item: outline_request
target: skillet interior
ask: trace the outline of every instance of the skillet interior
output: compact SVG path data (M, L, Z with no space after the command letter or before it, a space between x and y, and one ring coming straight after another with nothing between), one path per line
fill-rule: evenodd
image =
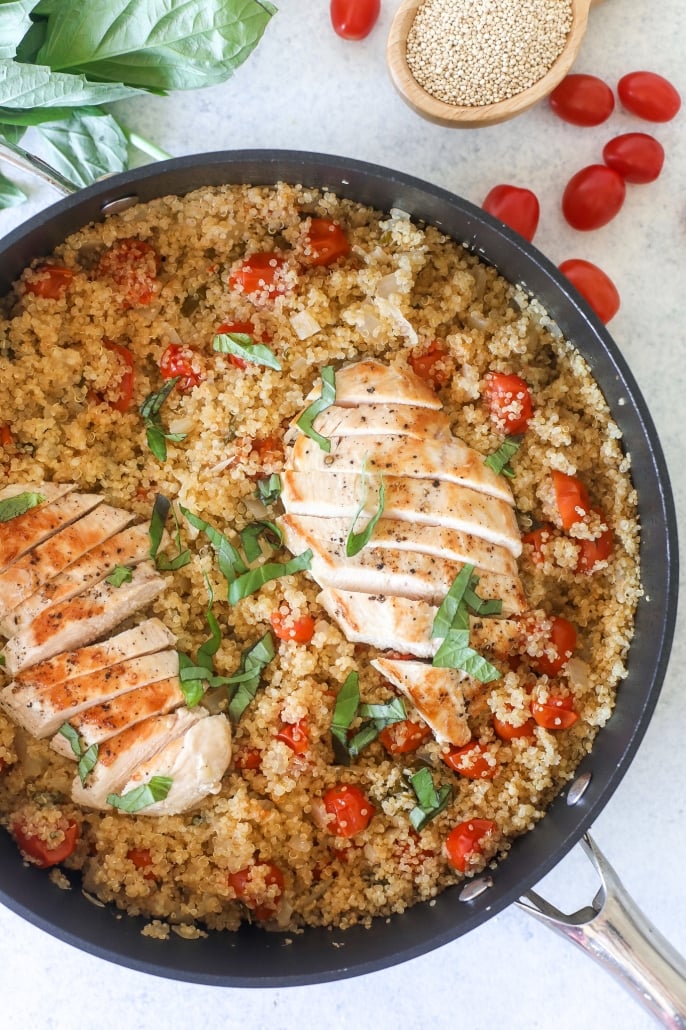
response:
M676 517L666 466L657 434L642 396L619 351L602 324L551 263L523 239L473 205L441 189L389 169L332 156L283 151L240 151L185 157L114 176L52 206L0 242L0 296L32 258L50 253L66 236L90 220L100 220L103 205L132 193L142 201L226 182L265 185L281 180L328 188L338 194L385 211L394 206L435 225L537 296L587 361L604 394L632 459L633 478L639 494L639 515L642 528L641 565L644 594L638 606L627 679L620 684L616 711L578 770L594 774L582 801L570 808L561 794L535 829L515 842L506 860L494 874L494 885L471 903L458 900L459 887L447 890L435 903L419 905L389 921L376 920L370 929L357 927L344 931L307 930L301 934L268 934L252 927L191 942L173 936L164 943L140 936L142 922L86 901L76 884L71 892L58 891L41 870L22 867L14 842L4 833L0 838L0 900L29 921L69 943L114 962L166 977L216 985L268 987L313 983L362 974L412 958L460 936L504 908L545 875L581 837L615 791L645 733L664 678L674 630L678 582Z

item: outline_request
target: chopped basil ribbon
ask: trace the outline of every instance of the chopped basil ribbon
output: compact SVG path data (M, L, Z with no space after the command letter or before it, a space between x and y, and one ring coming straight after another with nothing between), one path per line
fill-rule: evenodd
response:
M362 482L362 498L359 506L354 516L346 542L346 557L352 557L359 553L369 542L376 526L383 513L385 502L385 485L383 476L380 476L377 510L368 521L363 531L355 533L355 525L366 504L367 496L366 458L362 468L361 478Z
M5 667L6 665L6 659L4 655L5 654L0 654L0 666Z
M185 439L188 434L166 432L162 424L160 412L164 403L181 377L176 376L165 383L161 390L149 394L138 410L144 421L147 442L151 451L160 462L166 461L167 455L166 441L179 442Z
M233 605L258 590L266 583L275 579L301 571L311 569L312 551L308 549L285 563L266 563L244 573L229 584L228 597L229 603Z
M175 571L187 565L191 560L190 549L182 549L181 543L180 530L176 513L168 498L161 494L157 494L154 504L149 529L150 546L149 553L159 571ZM177 548L177 555L170 559L164 554L158 554L170 508L175 525L175 541Z
M474 571L474 566L466 563L457 575L439 608L434 619L432 637L444 638L454 625L457 618L463 619L465 612L468 616L464 602L464 593L469 587ZM470 627L467 616L466 626L467 632ZM461 621L459 628L465 628L465 624Z
M124 583L131 582L133 577L133 573L131 567L120 565L116 565L110 575L106 577L106 581L115 587L121 587Z
M297 419L296 424L301 431L315 441L324 452L330 452L331 446L330 440L317 432L313 427L313 423L318 414L336 402L335 372L333 366L324 366L321 370L322 387L321 395L310 404Z
M192 526L205 534L216 555L220 571L226 580L230 583L238 576L249 571L237 548L218 530L203 519L184 507L180 505L180 511L186 519Z
M281 493L281 483L279 475L276 472L267 477L258 480L255 493L256 497L266 505L271 505L277 500Z
M261 520L244 528L240 533L244 553L248 562L254 562L263 556L259 541L260 537L264 536L272 550L277 549L283 543L283 535L281 529L273 522L266 520ZM274 544L272 538L276 540Z
M502 602L498 600L484 600L476 594L475 589L478 584L473 565L465 564L456 577L434 618L432 636L443 640L432 661L433 666L458 669L483 683L488 683L501 677L499 670L469 645L470 611L475 615L501 614Z
M335 759L338 764L349 765L351 759L358 757L362 750L375 740L378 735L385 727L405 720L407 715L404 703L401 698L394 698L391 702L382 704L360 704L359 681L358 673L352 671L348 676L337 696L330 728ZM349 732L353 722L359 716L366 720L355 735L350 737Z
M348 750L348 732L356 716L360 701L359 686L359 677L355 671L350 671L342 687L337 696L330 728L335 759L338 764L350 765L350 754Z
M171 788L173 781L171 777L163 776L153 776L149 782L133 789L122 795L114 794L109 794L106 799L107 803L113 807L127 813L135 813L149 806L166 798Z
M213 349L220 353L227 353L240 358L249 363L268 367L280 372L282 367L273 352L263 344L255 343L251 335L242 333L225 333L216 335L213 340Z
M240 682L231 699L228 710L230 719L234 722L238 721L247 707L255 696L260 683L262 671L275 655L274 641L271 633L267 632L259 641L243 654L239 668L239 674L250 673L250 677Z
M78 773L82 784L85 784L85 780L96 764L98 755L98 744L94 743L84 751L82 741L76 730L67 721L57 731L69 741L74 754L78 760Z
M408 781L414 792L418 803L409 813L409 818L415 830L420 831L449 804L452 797L452 791L450 785L445 785L436 790L431 773L428 768L423 768L408 777Z
M39 493L26 491L0 501L0 523L5 523L27 512L45 501L45 497Z
M512 438L505 440L495 452L484 459L484 464L491 468L495 473L504 475L508 478L515 478L515 473L510 464L510 460L517 452L521 445L521 440Z

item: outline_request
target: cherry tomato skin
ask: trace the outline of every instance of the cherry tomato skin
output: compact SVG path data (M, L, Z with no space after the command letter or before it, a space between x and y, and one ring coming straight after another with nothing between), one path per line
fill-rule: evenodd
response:
M492 779L499 769L496 763L490 764L487 759L488 748L475 741L462 747L453 748L446 754L442 755L443 761L454 771L469 779Z
M534 701L531 706L533 718L538 725L549 730L559 730L568 729L578 721L579 715L573 708L573 698L549 695L545 702Z
M130 407L133 396L134 380L134 360L131 351L122 345L104 339L105 348L115 353L118 357L123 367L123 373L117 387L118 393L114 399L109 399L105 393L105 399L111 408L120 412L125 412Z
M553 676L557 675L564 667L575 650L577 641L577 633L573 624L563 617L553 617L548 642L553 646L554 654L543 654L531 660L531 664L538 673Z
M621 303L618 291L614 284L604 271L591 262L581 259L568 259L560 264L559 269L573 285L595 312L604 324L608 323L618 311Z
M284 264L285 258L276 252L259 252L252 255L230 274L229 283L232 289L240 289L244 294L266 293L269 297L285 293L285 285L279 281L279 273Z
M264 863L260 862L234 873L230 873L228 879L229 884L233 889L238 899L251 909L258 920L265 921L269 919L275 914L278 901L284 889L284 877L279 867L272 863ZM265 900L261 900L260 896L267 888L274 886L278 889ZM254 873L259 868L258 882L254 882ZM261 881L265 884L263 888Z
M544 563L545 558L544 547L553 537L553 527L549 525L543 525L522 535L522 543L531 549L530 555L533 564L539 565Z
M4 447L10 447L13 442L13 437L11 428L8 423L2 423L0 426L0 445Z
M552 92L549 97L549 103L552 110L562 120L578 126L596 126L607 120L614 109L615 102L612 90L602 79L592 75L575 73L566 76Z
M188 392L199 385L202 380L202 374L193 367L192 360L193 352L191 348L178 344L170 344L162 354L159 365L162 378L166 380L179 377L175 388L180 392Z
M533 414L533 407L529 387L519 375L491 372L486 375L486 398L490 407L491 416L498 427L507 435L517 435L524 432Z
M335 32L342 38L349 40L361 40L369 34L374 26L380 14L380 0L330 0L330 19Z
M135 237L118 239L101 256L97 270L98 276L111 280L122 293L122 306L125 310L133 307L146 306L152 302L158 289L157 278L160 261L156 250L152 245Z
M509 741L521 738L533 739L534 735L534 723L532 719L526 720L523 724L516 726L494 716L492 720L494 730L497 736L502 740Z
M445 848L449 864L459 872L465 873L471 864L472 857L482 854L484 842L493 835L497 828L493 821L482 819L472 819L459 824L451 830L445 842Z
M617 89L621 102L628 111L646 120L654 122L664 122L672 120L680 109L681 101L679 93L668 80L656 73L645 71L636 71L623 76L619 81Z
M576 477L555 470L551 473L557 505L561 520L563 529L568 530L576 523L584 520L590 511L590 503L588 493L583 483Z
M579 548L579 555L576 568L577 573L590 574L595 570L598 563L604 561L610 556L613 546L613 532L609 526L600 536L593 540L583 539L577 541ZM594 510L604 519L602 513Z
M236 752L234 762L236 769L241 770L258 770L261 766L261 752L258 748L243 748Z
M407 719L384 728L379 734L378 739L390 754L404 754L413 752L432 735L428 726Z
M57 300L65 293L75 276L74 271L64 266L46 264L35 269L35 273L41 277L26 283L26 292L42 298Z
M47 868L59 864L72 854L76 847L79 835L78 825L70 820L64 831L64 838L61 843L51 848L48 842L44 841L36 835L28 834L20 822L14 822L12 826L12 833L21 851L27 856L40 868Z
M603 164L595 164L583 168L570 179L563 193L562 202L562 211L568 223L577 230L588 231L602 227L614 218L622 206L626 192L625 181L619 173Z
M452 375L450 369L446 364L447 353L438 341L433 341L427 350L420 354L411 354L409 360L411 368L418 377L427 381L434 391L447 384Z
M304 718L295 723L283 723L276 735L276 739L284 743L296 754L304 754L308 749L309 743L308 721Z
M618 172L626 182L634 184L643 184L656 181L662 169L665 155L663 146L652 136L644 133L627 133L611 139L603 148L603 159L606 164Z
M497 218L529 241L533 239L538 225L540 212L539 202L536 196L531 190L507 184L501 184L492 188L487 195L482 204L483 209Z
M315 619L308 614L293 619L290 613L284 614L280 609L270 614L270 620L274 633L279 639L302 644L309 643L315 633Z
M346 256L350 250L350 245L344 230L337 223L327 219L319 218L312 218L307 236L307 252L302 258L302 263L311 267L328 265L334 263L338 258Z
M374 814L374 808L364 793L359 787L349 784L340 784L331 788L324 793L322 799L326 814L335 816L327 825L330 832L336 836L345 837L352 837L366 829Z

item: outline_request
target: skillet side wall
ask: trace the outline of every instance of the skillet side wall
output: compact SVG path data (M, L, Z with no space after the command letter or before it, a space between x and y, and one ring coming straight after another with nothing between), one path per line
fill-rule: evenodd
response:
M368 931L359 927L341 933L308 929L304 934L276 935L245 927L236 935L223 934L189 942L174 936L165 943L140 936L143 920L116 918L112 910L95 907L76 888L69 892L59 891L40 870L22 867L14 844L6 833L0 837L0 899L18 914L63 940L106 959L156 975L212 985L264 987L310 984L362 974L413 958L462 935L510 904L541 878L572 848L609 800L636 752L653 712L666 671L676 618L678 573L676 518L667 469L654 425L639 390L618 349L600 321L547 259L504 225L461 198L413 178L380 167L333 156L284 151L241 151L180 158L112 177L54 205L0 242L0 296L35 257L47 255L68 235L91 220L100 220L102 205L132 193L143 202L169 193L184 194L201 186L234 183L270 184L280 179L328 189L384 211L394 206L435 225L536 296L586 359L605 396L632 458L632 475L639 494L639 515L642 527L641 561L644 596L639 603L627 678L619 687L617 710L578 771L592 771L591 785L580 803L570 808L561 794L534 831L516 841L506 861L493 873L494 886L470 904L458 901L458 889L447 890L434 904L422 904L388 922L378 919Z

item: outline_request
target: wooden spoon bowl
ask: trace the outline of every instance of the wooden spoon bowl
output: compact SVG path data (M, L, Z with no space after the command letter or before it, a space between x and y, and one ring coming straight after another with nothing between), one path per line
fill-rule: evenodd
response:
M590 5L599 0L571 0L572 22L564 48L546 73L532 85L510 98L483 106L463 106L439 100L426 91L413 76L407 62L407 38L422 0L402 0L390 27L386 53L388 67L394 85L407 104L420 115L433 122L450 127L479 127L505 121L526 110L548 95L568 73L576 57L586 29Z

